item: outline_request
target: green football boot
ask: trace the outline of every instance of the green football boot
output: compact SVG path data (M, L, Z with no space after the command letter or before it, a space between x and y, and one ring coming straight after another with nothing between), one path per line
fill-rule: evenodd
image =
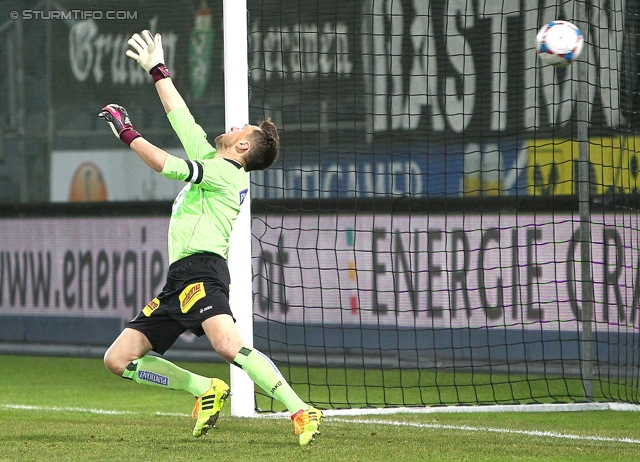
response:
M193 437L199 437L206 434L210 428L214 428L219 416L220 411L225 403L230 394L230 387L224 381L214 378L211 382L211 387L202 395L196 398L196 403L192 413L192 417L197 420L193 432Z
M323 413L319 410L311 406L308 410L301 410L292 416L291 417L294 427L294 434L299 437L299 443L301 447L305 447L315 440L315 436L319 434L319 425L323 418Z

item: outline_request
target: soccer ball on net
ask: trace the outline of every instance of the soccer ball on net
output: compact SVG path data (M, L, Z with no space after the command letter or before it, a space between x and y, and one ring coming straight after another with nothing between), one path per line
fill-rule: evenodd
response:
M536 37L537 52L541 61L546 64L558 67L563 67L572 63L580 54L583 48L583 35L577 27L568 21L557 20L543 26L539 31Z

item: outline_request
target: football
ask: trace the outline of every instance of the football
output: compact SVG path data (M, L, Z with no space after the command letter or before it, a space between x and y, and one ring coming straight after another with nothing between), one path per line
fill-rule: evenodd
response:
M567 66L577 59L581 52L583 47L583 35L579 29L573 24L567 21L557 20L543 26L539 31L536 37L537 53L541 61L546 64L558 67L562 67Z

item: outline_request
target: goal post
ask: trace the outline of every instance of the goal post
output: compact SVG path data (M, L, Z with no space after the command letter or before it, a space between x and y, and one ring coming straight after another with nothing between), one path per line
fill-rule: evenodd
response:
M577 190L579 203L580 237L581 235L580 252L582 283L582 321L581 352L581 376L583 384L585 401L593 401L593 374L594 346L592 332L593 328L594 286L592 270L591 239L591 204L589 162L590 164L589 135L589 79L588 68L591 57L589 53L577 64L577 96L576 111L577 115L576 134L578 141L578 161ZM589 35L589 24L586 20L587 16L584 2L578 2L575 9L576 13L576 25Z
M231 126L242 126L249 122L249 99L247 48L247 9L245 0L224 0L223 6L225 111L225 122L227 131ZM230 289L230 302L240 335L249 347L253 346L253 327L251 261L251 204L250 191L248 191L230 239L229 268L232 283ZM254 384L243 370L231 364L230 369L230 385L233 392L231 400L231 415L241 417L254 415Z

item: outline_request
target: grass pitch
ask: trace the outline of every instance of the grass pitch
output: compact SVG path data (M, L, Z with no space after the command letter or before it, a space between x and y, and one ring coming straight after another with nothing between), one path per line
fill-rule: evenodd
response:
M233 418L228 415L229 405L224 408L217 429L204 438L196 439L191 436L193 422L189 415L194 402L189 394L141 385L115 377L105 370L100 359L14 356L0 356L0 461L38 460L97 461L139 460L143 461L206 460L221 461L290 461L302 458L330 461L427 461L477 460L482 461L514 460L623 461L640 460L640 412L597 411L588 412L448 414L403 414L379 416L328 417L321 428L322 434L308 450L298 448L289 418ZM229 367L223 364L179 363L195 372L228 380Z

